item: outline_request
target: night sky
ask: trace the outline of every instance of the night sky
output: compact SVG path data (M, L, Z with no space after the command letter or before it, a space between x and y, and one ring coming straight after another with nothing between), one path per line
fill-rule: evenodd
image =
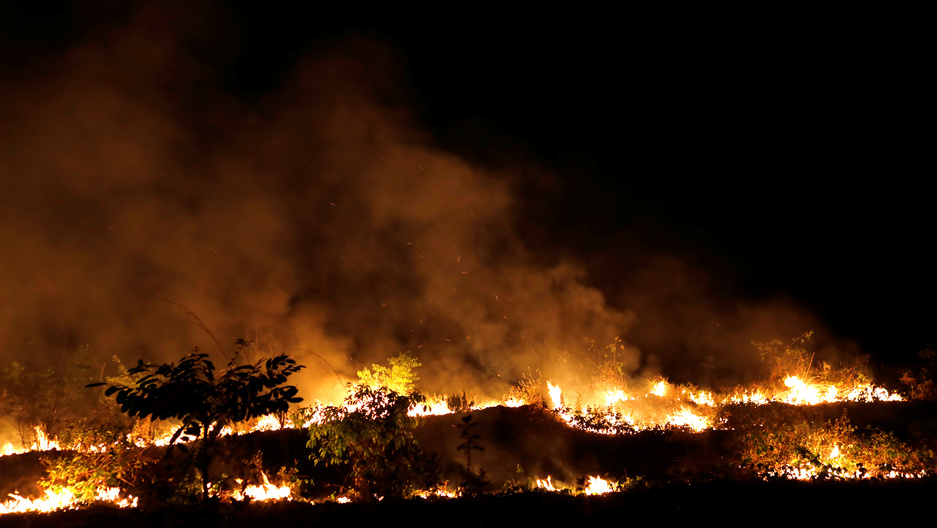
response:
M525 265L549 268L563 262L576 263L578 283L601 292L610 310L633 311L639 321L622 337L657 359L639 361L678 378L684 370L668 366L674 358L712 355L723 332L749 335L749 313L778 313L777 338L789 340L808 330L845 353L863 352L882 363L904 363L935 341L937 281L933 273L933 167L928 138L931 93L923 35L908 21L857 13L617 12L507 12L466 4L463 12L359 8L342 12L315 3L303 8L257 2L219 3L197 11L185 3L59 2L0 6L1 116L20 115L26 95L54 90L56 73L81 48L115 46L142 34L140 67L101 67L101 82L124 88L144 78L175 124L190 133L179 155L194 174L204 169L199 154L250 149L249 141L233 137L273 115L288 115L284 97L301 71L327 56L362 53L370 57L342 81L365 87L372 104L393 109L424 144L484 171L511 196L511 215L502 222L511 237L484 247L522 246ZM306 283L290 293L290 308L303 300L355 311ZM38 325L54 344L96 340L93 333L76 336L46 320ZM20 158L0 167L3 186L15 189L4 207L18 200ZM7 224L3 261L18 259L16 214L0 216ZM3 127L1 156L12 158L20 128L17 116ZM3 361L20 357L30 336L3 336ZM353 324L322 323L324 333L352 335ZM170 59L151 59L163 39L174 43ZM5 284L33 280L7 275ZM7 315L24 308L7 302ZM171 297L154 286L153 297ZM352 289L362 284L335 279ZM289 192L289 179L276 180Z

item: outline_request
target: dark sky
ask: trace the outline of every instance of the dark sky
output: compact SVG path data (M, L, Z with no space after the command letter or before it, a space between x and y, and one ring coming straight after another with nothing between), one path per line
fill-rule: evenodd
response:
M671 295L711 306L713 321L747 303L781 303L812 315L833 338L850 340L881 361L906 360L935 339L937 281L933 276L932 157L925 148L933 87L924 65L924 35L904 19L853 13L583 12L507 12L466 5L463 12L352 9L341 13L312 2L305 8L261 2L222 3L190 15L184 2L163 7L117 2L57 2L38 7L33 3L0 7L1 74L10 86L30 86L73 49L107 40L146 13L148 31L178 36L183 53L198 69L181 92L167 66L165 96L206 137L227 118L199 97L230 98L231 104L265 115L271 95L281 93L307 58L355 37L380 43L395 79L372 89L379 104L407 107L410 122L437 148L504 176L516 201L512 226L532 260L548 263L571 258L587 272L582 282L603 292L611 306L632 310L626 292L649 296L657 276L648 277L645 270L677 261L681 280L700 283ZM698 319L676 315L665 331L675 334ZM633 338L644 348L663 341L640 337ZM662 309L646 317L667 317Z

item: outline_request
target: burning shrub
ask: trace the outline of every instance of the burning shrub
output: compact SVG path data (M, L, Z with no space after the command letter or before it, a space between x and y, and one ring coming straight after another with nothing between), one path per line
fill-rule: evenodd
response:
M817 419L813 410L776 404L762 406L730 405L722 409L726 427L734 429L739 436L739 464L750 469L759 477L810 478L817 479L910 476L920 476L933 472L935 467L934 454L928 451L911 448L896 438L893 434L869 428L864 434L860 434L844 415L837 419L824 422Z
M598 359L596 363L596 373L592 383L594 389L600 393L623 389L627 386L627 378L625 370L625 364L619 360L619 355L623 355L625 348L620 337L616 337L607 346L600 347L591 339L585 339L588 354L597 354Z
M368 500L379 498L399 498L408 496L417 489L435 489L439 481L435 460L425 455L413 433L420 418L408 416L409 411L424 402L423 396L416 392L404 395L385 387L374 389L367 385L349 385L353 392L341 406L327 406L321 410L322 420L310 426L308 447L313 450L312 459L316 464L323 462L347 471L346 487L354 491L358 498Z
M812 337L813 332L806 332L787 346L779 340L774 340L768 343L752 343L759 351L761 360L769 365L770 371L768 387L772 393L783 392L786 388L791 388L791 382L798 383L809 382L811 386L820 387L827 392L844 394L857 387L871 386L870 378L862 358L857 358L852 365L835 367L826 362L815 363L815 354L808 351L803 344Z
M456 413L469 412L475 405L475 401L468 399L464 390L460 393L454 393L446 397L445 400L446 406L450 412Z
M47 471L47 476L39 483L45 490L56 495L68 494L80 503L91 503L101 496L102 490L119 488L128 491L135 492L138 487L147 485L152 478L156 461L146 449L128 448L124 446L110 446L99 451L76 451L43 460Z
M528 368L528 373L524 374L523 378L512 386L508 396L510 399L518 401L528 405L533 405L546 406L546 402L543 397L542 393L542 389L544 382L538 369L536 376Z

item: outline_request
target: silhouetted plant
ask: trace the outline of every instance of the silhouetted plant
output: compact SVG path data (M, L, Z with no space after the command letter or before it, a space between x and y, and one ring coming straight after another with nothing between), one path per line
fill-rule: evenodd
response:
M157 365L140 361L137 366L127 371L130 376L143 375L131 384L92 383L88 387L110 385L105 391L105 396L113 396L123 412L131 416L164 420L172 418L182 421L171 437L167 458L182 435L201 440L200 448L190 456L196 462L201 474L203 499L208 497L210 479L208 471L217 439L226 425L269 414L286 412L290 404L302 401L296 395L298 391L295 386L283 385L289 376L303 368L285 354L251 365L235 365L236 355L216 379L214 365L205 354L196 351L182 358L177 365L173 363ZM178 445L182 451L189 451L184 445Z
M461 483L460 488L461 493L465 495L474 496L479 494L489 487L490 483L487 479L484 469L475 472L472 466L471 457L472 451L483 451L484 447L477 442L482 437L471 430L477 425L472 419L472 415L466 415L461 420L463 423L459 425L460 433L463 442L456 449L464 452L466 457L466 468L469 476Z
M445 398L446 403L449 410L456 413L469 411L476 403L472 400L467 399L464 389L461 394L455 393Z

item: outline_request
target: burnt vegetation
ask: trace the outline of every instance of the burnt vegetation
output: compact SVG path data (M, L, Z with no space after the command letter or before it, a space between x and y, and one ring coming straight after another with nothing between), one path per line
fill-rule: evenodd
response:
M678 498L688 507L729 490L748 500L773 492L783 501L814 492L827 495L906 492L901 501L934 492L937 440L934 405L923 391L910 391L911 401L879 401L810 405L731 403L719 405L714 427L698 432L679 425L637 429L609 410L589 407L551 409L539 392L527 406L478 409L464 391L443 397L453 412L442 416L414 416L411 412L427 408L427 398L417 390L419 360L407 353L359 372L341 405L300 407L296 387L285 383L303 367L286 355L238 365L239 352L219 371L207 354L195 351L176 362L158 365L142 362L105 381L87 383L92 371L84 358L75 362L72 373L31 374L14 364L3 375L36 384L34 402L7 390L4 411L24 432L49 422L30 409L52 409L60 398L39 384L74 384L90 412L73 426L56 428L68 448L0 457L0 492L39 495L41 491L68 492L86 506L84 513L11 514L0 517L0 524L30 515L37 524L93 514L114 523L130 522L136 511L168 522L195 523L188 517L234 525L264 515L326 520L342 512L365 519L408 510L413 516L466 515L478 504L543 508L543 519L580 516L605 520L629 507L637 518ZM811 366L812 356L802 346L759 345L778 376L793 372L819 380L860 379L858 370ZM251 505L243 490L267 479L290 489L294 504ZM113 487L141 501L128 513L97 502L100 487ZM223 436L272 413L277 419L279 430ZM613 492L604 498L581 496L593 475L611 481ZM597 379L606 384L620 371L611 361L597 367ZM371 510L332 503L340 497L380 505ZM519 381L517 392L535 393L540 381L532 376ZM169 433L167 446L151 444L160 431ZM458 499L441 499L434 491L450 489ZM33 489L22 487L31 474ZM281 428L291 418L295 428ZM237 351L248 344L238 340ZM555 483L557 493L546 493Z

